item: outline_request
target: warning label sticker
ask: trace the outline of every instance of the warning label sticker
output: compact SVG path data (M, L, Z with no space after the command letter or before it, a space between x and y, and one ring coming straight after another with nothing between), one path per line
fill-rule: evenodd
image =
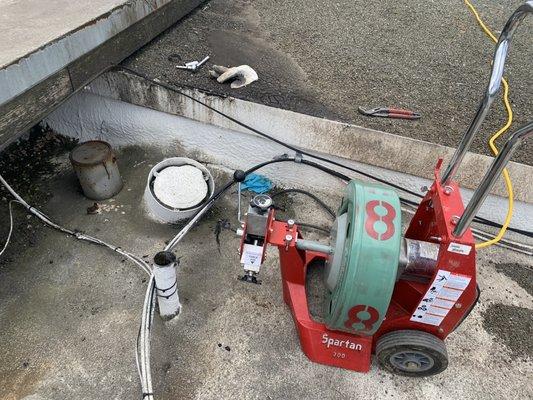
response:
M435 278L412 316L410 320L430 325L439 326L443 320L467 287L471 281L470 277L444 270L438 270L437 274Z
M263 251L263 246L257 246L249 244L244 244L241 259L241 264L243 264L244 269L250 271L259 272L261 264Z
M465 245L462 244L451 242L448 247L448 251L451 252L460 254L465 255L469 255L471 251L472 247L473 246Z

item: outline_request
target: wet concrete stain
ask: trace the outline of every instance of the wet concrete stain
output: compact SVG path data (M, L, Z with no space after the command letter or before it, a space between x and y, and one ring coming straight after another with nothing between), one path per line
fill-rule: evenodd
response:
M46 128L36 127L31 130L29 136L13 143L0 153L0 170L3 176L19 194L33 202L42 203L50 197L50 193L41 182L35 182L42 178L52 177L56 172L58 165L54 159L67 153L76 145L77 141L57 134ZM8 194L3 185L0 189L0 195Z
M280 50L273 42L270 33L261 26L261 19L252 2L245 0L232 2L211 2L204 8L199 8L177 26L164 34L126 60L124 65L176 86L193 87L212 94L225 96L229 95L245 100L258 101L276 107L294 109L300 112L336 119L341 119L334 108L329 108L319 101L319 92L310 85L307 73L289 53ZM222 85L209 78L207 73L209 66L214 64L232 66L247 64L256 70L260 80L244 88L234 90L228 85ZM194 73L177 69L175 66L180 63L202 58L205 54L211 57L205 67Z
M483 326L486 331L494 336L508 348L513 356L522 358L533 357L533 340L531 336L533 329L533 310L521 307L497 303L489 306L484 315Z
M3 373L0 377L0 397L4 400L13 400L22 399L30 395L34 392L34 389L40 381L50 366L44 365L32 365L27 361L23 361L19 367Z
M48 184L53 177L57 175L60 168L59 159L65 158L67 153L76 145L76 141L57 134L48 129L38 127L31 130L28 137L19 140L13 143L0 153L0 171L5 180L29 203L39 207L52 197ZM28 215L21 206L13 203L13 217L17 228L13 234L10 245L0 260L0 271L4 265L14 260L16 255L28 248L37 246L43 237L43 230L35 217ZM4 186L0 184L0 221L9 221L8 202L13 199ZM7 236L9 225L5 223L0 225L0 242L3 246L3 239Z
M510 278L529 293L533 297L533 282L531 278L533 270L533 267L521 264L515 263L509 263L499 264L493 263L495 268L498 272L502 273Z

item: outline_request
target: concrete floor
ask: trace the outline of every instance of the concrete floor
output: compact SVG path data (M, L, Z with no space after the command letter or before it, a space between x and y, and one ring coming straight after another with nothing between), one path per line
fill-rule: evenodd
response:
M533 389L528 379L533 373L532 317L531 260L498 248L485 250L478 255L481 300L468 319L447 340L450 362L449 369L437 377L414 379L393 376L380 370L375 363L370 374L359 374L310 363L301 352L289 312L282 300L277 255L272 248L262 274L263 284L259 286L243 284L235 279L240 272L237 252L238 240L229 230L222 233L220 250L216 244L213 231L217 220L226 218L233 222L235 217L234 194L219 203L179 246L177 253L181 258L179 285L184 312L177 320L164 323L156 316L152 342L154 384L157 399L335 399L339 398L396 399L496 399L533 396ZM139 399L139 387L134 358L134 348L146 278L136 267L107 250L80 242L44 227L20 209L16 209L16 232L7 254L0 259L0 398L33 400L64 399ZM143 256L152 256L177 231L177 227L161 225L147 219L140 204L147 174L152 164L165 157L179 153L179 146L162 149L130 146L119 151L119 166L125 182L124 188L115 198L102 203L103 213L88 216L85 209L93 203L83 197L68 163L66 150L70 143L49 133L0 155L0 170L20 192L62 224L82 229ZM298 197L284 202L287 214L315 224L327 225L331 222L320 212L308 212L316 205ZM0 244L7 234L7 194L0 190ZM337 194L319 194L333 207L338 201ZM213 168L219 184L228 178L219 169ZM324 237L311 231L308 236L314 240Z
M300 112L344 121L392 133L455 147L474 115L487 81L494 45L482 32L462 1L399 1L386 0L377 2L342 0L326 4L317 0L293 0L281 2L272 0L240 0L236 1L212 0L131 57L125 64L164 82L190 86ZM517 31L511 47L507 71L511 89L511 99L515 112L515 128L531 119L533 83L529 66L533 55L530 40L533 30L533 18L527 18ZM249 64L257 70L260 80L247 88L234 90L208 79L206 67L195 74L174 68L181 62L201 59L209 54L213 63L225 65ZM497 34L513 11L523 0L488 1L478 0L473 2L489 26ZM422 113L423 118L418 122L364 117L357 112L357 107L395 106L409 108ZM501 102L497 100L482 131L474 141L473 151L490 155L486 142L489 135L503 125L506 117ZM533 145L531 141L516 152L514 160L533 165Z

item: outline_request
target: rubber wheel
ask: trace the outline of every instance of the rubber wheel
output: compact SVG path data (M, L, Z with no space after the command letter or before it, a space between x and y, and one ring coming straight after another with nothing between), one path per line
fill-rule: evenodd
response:
M385 369L395 374L413 377L422 377L434 375L440 373L446 369L448 365L448 357L446 347L444 342L435 336L425 332L410 330L400 330L385 334L379 338L376 347L376 355L381 366Z

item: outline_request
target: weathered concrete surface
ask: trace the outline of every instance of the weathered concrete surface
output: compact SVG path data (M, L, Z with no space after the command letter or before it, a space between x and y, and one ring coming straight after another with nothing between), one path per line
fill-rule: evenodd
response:
M121 0L73 1L59 0L38 1L0 0L0 7L0 87L0 145L29 128L66 98L104 70L122 60L200 4L202 0L135 0L131 1Z
M4 103L56 72L144 17L170 0L161 0L151 3L143 1L109 0L83 1L49 0L12 1L2 0L0 4L0 34L3 39L0 45L0 81L2 88L0 95L0 104Z
M185 312L175 321L163 324L156 316L152 344L154 384L157 399L336 399L341 398L390 399L474 399L531 398L533 393L528 377L533 374L531 347L530 331L509 325L510 319L520 317L517 323L522 325L532 318L533 298L527 291L531 260L498 248L482 251L478 255L481 301L463 325L447 339L450 362L449 369L439 376L421 379L409 379L390 375L380 370L374 361L370 374L360 374L310 363L301 352L289 312L282 300L277 253L271 248L262 274L263 284L259 286L243 284L235 278L240 272L237 253L238 241L229 230L222 233L220 251L216 245L213 230L217 220L226 218L235 223L234 194L229 194L186 238L177 250L182 262L179 273L179 286ZM0 259L0 398L8 400L133 399L140 397L134 358L134 349L146 277L136 267L104 249L79 242L42 226L18 208L15 215L18 228L6 256ZM2 171L24 195L34 199L45 212L65 225L82 229L133 251L140 256L155 254L178 228L154 223L145 218L140 202L150 165L166 156L185 155L180 143L162 148L130 146L119 151L119 165L125 181L124 190L112 200L103 202L102 214L87 215L85 209L93 203L82 196L65 153L40 150L55 157L38 161L38 152L23 158L24 146L14 156L22 162L12 166L18 168L25 163L40 163L34 174L23 174L24 180L17 180L17 171L6 168ZM322 212L308 212L317 206L303 197L295 197L284 201L285 217L293 216L303 221L328 226L331 222ZM0 203L0 243L7 233L7 203L2 199ZM339 182L337 191L318 194L332 206L337 204L342 186ZM211 165L219 184L228 178ZM305 235L312 239L325 240L320 234L309 231ZM45 150L49 145L38 142L31 145ZM311 286L316 294L320 284L313 279ZM190 155L199 159L210 159L199 152ZM504 264L513 263L513 269L502 269ZM320 304L320 298L314 298L312 304Z
M488 79L494 45L483 33L462 1L393 1L340 0L326 4L319 0L241 0L235 1L213 0L188 18L142 49L127 61L127 65L165 82L194 87L286 109L350 123L447 146L455 147L473 117ZM511 87L511 99L515 112L515 128L531 119L533 107L533 81L531 73L533 18L528 17L516 32L510 51L507 73ZM174 68L178 61L168 58L177 54L184 62L210 55L212 63L224 65L249 64L258 71L259 81L246 88L236 90L206 78L207 68L195 74ZM497 34L513 11L524 0L508 0L494 1L478 0L473 2L490 28ZM364 117L358 113L357 107L400 106L422 112L423 118L417 122ZM503 125L505 116L501 101L496 100L490 115L473 145L473 152L490 154L486 143L489 135ZM533 145L530 140L514 155L514 160L533 165Z

